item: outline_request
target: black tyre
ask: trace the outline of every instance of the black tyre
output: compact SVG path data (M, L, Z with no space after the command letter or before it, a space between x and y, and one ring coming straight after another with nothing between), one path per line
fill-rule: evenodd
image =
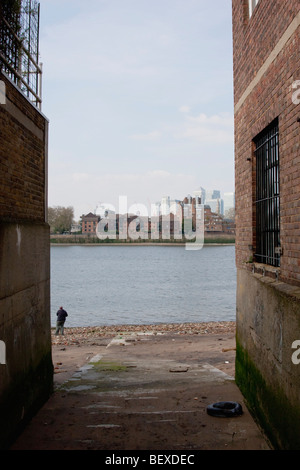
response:
M219 417L234 417L239 416L243 414L242 406L239 403L235 402L228 401L226 402L218 402L207 406L207 413L212 416Z

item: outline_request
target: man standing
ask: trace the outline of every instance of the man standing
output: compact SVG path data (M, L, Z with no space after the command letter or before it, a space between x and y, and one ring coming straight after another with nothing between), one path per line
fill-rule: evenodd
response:
M60 307L60 308L57 312L57 320L55 336L59 334L59 331L61 331L61 335L64 335L64 324L68 315L66 311L62 308L64 307Z

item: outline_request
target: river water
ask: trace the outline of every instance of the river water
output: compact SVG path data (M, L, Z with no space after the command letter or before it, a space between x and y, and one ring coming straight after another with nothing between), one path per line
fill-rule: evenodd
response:
M56 312L61 305L68 311L66 326L73 327L127 324L143 324L201 322L216 321L235 321L236 289L235 246L206 246L200 250L187 250L182 246L88 246L51 246L51 327L56 325Z

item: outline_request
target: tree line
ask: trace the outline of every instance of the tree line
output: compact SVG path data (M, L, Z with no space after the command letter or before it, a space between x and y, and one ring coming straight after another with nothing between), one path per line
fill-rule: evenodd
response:
M61 234L66 232L70 232L72 224L74 224L74 211L73 207L68 207L57 206L53 207L48 207L48 221L50 228L51 233L57 233Z

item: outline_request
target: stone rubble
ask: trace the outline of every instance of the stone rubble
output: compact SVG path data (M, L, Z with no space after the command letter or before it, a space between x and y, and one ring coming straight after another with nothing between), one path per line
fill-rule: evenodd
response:
M221 322L193 323L156 324L148 325L119 325L80 327L65 327L65 336L54 336L55 328L52 329L52 344L57 345L82 345L88 343L93 339L106 338L136 333L137 334L176 334L180 335L217 334L235 333L236 326L235 322Z

